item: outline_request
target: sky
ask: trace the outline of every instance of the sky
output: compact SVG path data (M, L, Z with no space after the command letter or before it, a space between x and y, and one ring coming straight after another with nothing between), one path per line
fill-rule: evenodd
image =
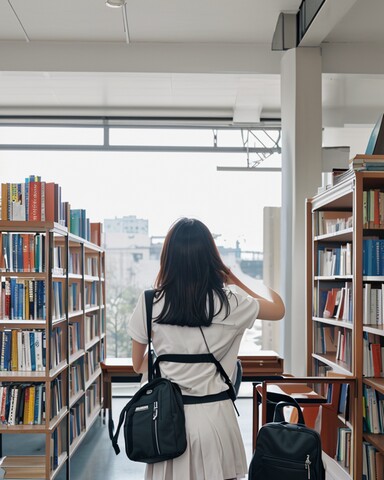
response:
M41 175L42 180L58 182L62 188L62 200L70 202L72 208L85 208L92 222L106 219L131 215L149 220L149 235L154 236L163 236L174 221L183 216L195 217L203 221L214 234L221 234L216 243L228 247L235 247L237 240L243 250L263 251L263 206L281 206L281 173L229 172L217 171L217 166L246 166L246 154L178 153L156 153L76 152L0 151L0 182L22 182L27 175Z

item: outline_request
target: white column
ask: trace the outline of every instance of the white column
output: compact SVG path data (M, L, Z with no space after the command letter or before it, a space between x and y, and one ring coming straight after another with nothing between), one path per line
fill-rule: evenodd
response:
M305 277L305 199L314 195L321 182L321 150L322 128L321 83L321 48L306 48L300 47L286 52L282 58L281 71L282 140L282 249L281 253L282 271L282 291L286 306L286 314L283 326L283 332L285 371L297 375L305 375L306 359Z

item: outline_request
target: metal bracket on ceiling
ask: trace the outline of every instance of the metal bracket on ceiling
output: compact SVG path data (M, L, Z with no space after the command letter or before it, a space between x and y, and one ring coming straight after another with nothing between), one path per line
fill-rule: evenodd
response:
M11 2L11 0L8 0L8 3L11 9L19 24L22 30L26 40L29 44L30 40L30 39L19 17L16 11Z

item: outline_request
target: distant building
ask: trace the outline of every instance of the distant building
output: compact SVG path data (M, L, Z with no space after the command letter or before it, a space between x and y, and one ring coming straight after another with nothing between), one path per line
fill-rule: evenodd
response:
M121 218L109 219L104 220L104 232L113 233L120 233L137 234L148 235L148 219L142 219L138 218L135 216L131 215L129 216L125 216Z
M121 218L110 219L104 220L104 246L107 252L106 261L108 279L143 289L153 286L159 267L160 256L165 236L148 236L148 220L140 219L135 216L125 216ZM238 242L235 248L218 247L221 256L226 264L232 268L236 264L245 273L254 278L262 278L263 264L263 255L259 252L242 252Z

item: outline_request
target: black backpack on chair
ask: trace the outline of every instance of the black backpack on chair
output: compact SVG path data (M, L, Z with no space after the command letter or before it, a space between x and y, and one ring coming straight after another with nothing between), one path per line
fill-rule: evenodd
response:
M274 421L261 427L257 437L255 450L249 469L249 480L325 480L325 472L321 456L322 452L320 435L314 430L306 426L300 407L288 402L279 402L275 408ZM298 424L292 424L284 420L283 409L286 405L298 409L299 419Z

